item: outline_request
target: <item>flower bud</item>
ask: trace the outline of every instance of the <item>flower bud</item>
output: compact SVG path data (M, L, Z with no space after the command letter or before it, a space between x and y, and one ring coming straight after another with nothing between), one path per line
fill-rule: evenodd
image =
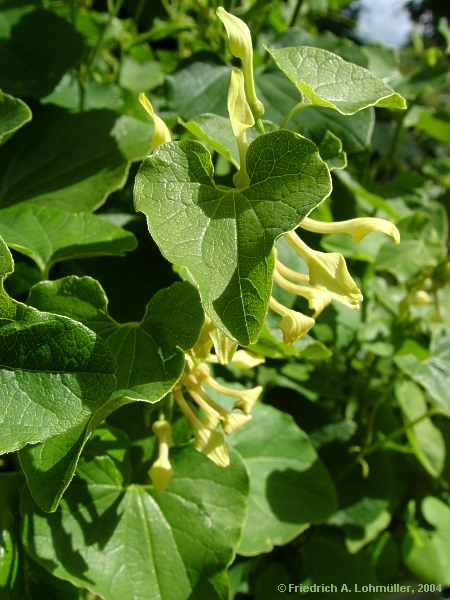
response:
M354 309L358 309L363 298L361 292L354 281L349 272L343 255L335 252L326 253L313 250L306 245L294 232L289 232L286 237L287 240L304 260L307 264L309 272L309 281L311 286L326 290L332 298Z
M283 341L288 344L292 343L304 336L316 324L314 319L299 312L288 308L279 303L275 298L271 297L269 303L269 307L283 318L278 323L278 327L283 331Z
M149 475L153 484L158 491L164 491L168 486L173 475L173 469L169 460L169 447L173 444L170 423L164 420L158 420L153 425L153 431L158 440L158 450L159 454L157 459L150 468Z

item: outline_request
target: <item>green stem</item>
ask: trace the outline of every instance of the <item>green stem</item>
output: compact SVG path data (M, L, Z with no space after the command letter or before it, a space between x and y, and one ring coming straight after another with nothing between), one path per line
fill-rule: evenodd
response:
M289 27L293 27L295 24L297 20L303 1L304 0L297 0L295 8L293 12L289 23Z
M295 114L309 105L309 104L304 102L303 99L297 103L287 114L283 120L281 124L281 128L286 129L289 123L289 122Z
M443 410L434 408L428 410L419 417L414 419L392 433L382 440L373 444L365 449L357 456L361 458L378 450L384 447L400 437L419 423L425 419L435 416L448 416L448 413Z

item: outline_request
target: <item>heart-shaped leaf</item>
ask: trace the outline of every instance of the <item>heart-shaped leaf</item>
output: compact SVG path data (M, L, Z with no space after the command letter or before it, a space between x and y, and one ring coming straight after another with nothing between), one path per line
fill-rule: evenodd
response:
M184 600L195 597L196 588L205 577L210 577L223 570L232 561L245 516L248 482L246 471L238 455L233 452L231 465L225 469L220 469L192 448L171 451L171 460L174 465L174 476L167 491L158 493L149 486L129 484L107 455L80 464L79 473L56 514L48 515L37 512L28 498L24 503L26 513L25 542L34 559L54 575L93 592L108 600L122 600L126 598L151 598L157 600Z
M4 142L32 118L32 113L28 106L21 100L0 91L0 145Z
M279 68L295 85L307 101L314 105L331 108L345 115L350 115L368 107L373 106L396 109L406 109L406 100L365 68L346 61L336 54L320 48L305 46L299 47L273 48L268 50Z
M106 255L121 255L136 248L136 240L134 235L120 227L110 223L98 216L83 213L77 214L50 207L18 204L20 205L0 210L0 234L9 247L30 257L42 270L47 272L56 262L70 259Z
M69 318L40 311L13 300L5 293L2 286L0 294L0 373L2 384L0 388L0 410L1 418L0 441L0 453L12 452L30 444L34 444L76 429L86 424L90 417L109 397L115 386L114 367L112 357L107 347L96 334L85 326ZM12 256L0 237L0 273L2 280L13 271Z
M146 215L150 233L168 260L187 269L198 287L205 310L217 326L244 345L254 342L257 338L264 320L271 291L273 262L271 252L276 238L294 227L331 192L331 183L329 171L312 142L290 131L280 130L259 137L250 144L246 159L250 185L242 190L214 185L211 155L201 143L191 140L166 144L142 163L135 182L135 208Z
M40 282L30 292L29 303L40 308L71 317L83 322L105 342L115 359L116 366L117 388L108 400L100 405L88 421L41 444L21 450L20 459L32 496L41 508L48 511L55 511L71 480L82 450L95 428L110 414L122 406L134 401L154 403L159 401L176 385L184 370L184 355L182 349L187 350L196 343L203 321L203 314L196 289L187 282L177 283L156 293L148 304L144 318L140 323L118 323L108 313L106 296L100 285L92 278L71 276L55 281Z

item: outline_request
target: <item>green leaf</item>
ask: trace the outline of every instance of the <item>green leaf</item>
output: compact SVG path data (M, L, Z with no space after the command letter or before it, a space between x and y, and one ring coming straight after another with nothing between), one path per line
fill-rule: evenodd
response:
M327 163L329 170L342 169L346 168L347 164L347 156L343 149L342 141L333 133L327 129L319 145L319 150L321 158Z
M441 432L433 423L431 419L426 417L422 418L427 413L427 406L424 395L419 387L411 381L404 381L396 385L395 391L397 399L404 416L405 424L408 428L406 432L409 441L418 459L424 468L434 477L439 477L443 470L445 464L446 452L446 448L445 441ZM415 426L410 427L409 423L421 419Z
M218 115L207 113L194 117L186 122L182 121L183 126L198 139L208 145L222 156L223 156L236 167L239 168L239 154L236 142L229 119Z
M97 335L82 324L68 318L39 311L11 299L2 289L0 293L0 357L2 386L0 397L1 413L3 417L0 435L0 453L12 452L30 444L37 443L83 426L95 410L105 402L114 388L115 381L112 357ZM13 270L13 260L7 248L1 241L0 252L0 268L2 280Z
M422 358L410 353L398 354L395 358L395 363L403 372L425 388L436 407L442 409L450 414L450 388L448 384L450 380L450 335L443 330L442 335L437 335L433 338L430 350L430 354Z
M32 123L15 135L8 145L0 148L0 203L3 207L20 202L49 205L73 212L90 211L100 206L111 192L122 187L126 180L130 162L140 160L147 153L150 143L150 124L107 110L94 110L76 114L71 114L59 108L48 106L35 114Z
M0 145L8 139L19 129L32 119L32 114L27 104L26 104L21 100L0 91Z
M70 23L53 12L39 8L35 10L29 10L36 7L36 2L19 2L18 11L4 12L5 23L10 26L0 28L1 51L0 56L0 87L11 94L40 98L50 93L60 80L64 73L78 65L83 53L83 40ZM45 44L42 37L45 31ZM14 22L18 15L19 19Z
M338 495L340 502L339 508L327 522L344 530L346 546L349 552L355 553L379 536L390 524L392 515L400 500L402 489L395 463L390 455L386 453L377 453L368 459L369 475L363 478L359 464L341 474L339 478Z
M408 529L403 542L403 559L409 570L421 581L445 585L450 585L450 509L447 504L435 497L430 497L423 498L421 506L422 513L427 522L431 525L432 529L421 527L412 520L408 525Z
M133 234L94 215L69 213L63 210L46 206L34 206L26 204L21 204L7 209L0 209L0 234L8 246L16 251L28 256L36 263L41 270L47 272L57 262L70 259L109 255L122 255L136 248L136 240Z
M282 71L295 85L306 101L314 105L331 108L345 115L351 115L363 109L373 106L395 109L406 109L406 101L382 81L364 68L344 60L340 57L326 50L318 48L305 46L301 47L273 48L268 50L278 66Z
M425 132L426 134L444 144L450 144L450 121L439 118L425 111L422 111L416 124L415 128Z
M167 77L169 92L169 100L174 111L184 119L189 119L197 115L205 113L213 113L223 116L227 116L226 102L230 71L229 67L203 62L193 62L185 68L180 70L176 74Z
M375 569L372 565L366 550L352 555L347 551L341 539L336 536L326 536L326 532L318 532L312 535L307 544L303 545L300 550L301 570L301 576L305 577L309 585L325 586L324 593L320 592L320 599L329 600L336 597L336 589L342 597L354 599L361 598L362 592L364 598L379 600L379 594L369 588L363 590L363 586L375 585L378 583ZM311 591L303 596L308 600L313 600L317 595L317 591Z
M296 425L290 416L269 406L260 404L255 407L252 420L246 427L230 436L230 441L242 457L249 473L250 481L250 489L248 513L238 552L246 556L251 556L270 551L276 545L286 544L307 528L310 524L324 522L336 509L336 498L334 486L326 470L307 435Z
M197 292L189 283L175 283L169 288L161 290L149 301L143 320L139 323L117 323L108 313L106 296L100 285L92 278L71 276L55 281L41 282L32 288L29 299L29 304L63 315L69 316L83 322L104 341L115 359L117 380L116 389L108 401L99 406L88 422L42 444L23 450L20 454L21 465L34 499L44 510L55 511L73 476L77 463L86 443L97 426L109 415L123 405L136 401L152 403L158 402L176 385L184 370L184 355L182 350L187 350L195 344L204 320Z
M246 158L250 186L240 190L215 186L210 154L203 145L195 141L174 142L164 145L143 162L136 179L135 188L135 209L145 213L150 233L168 260L187 269L198 287L206 311L217 326L244 345L255 342L263 323L271 290L272 262L271 251L276 238L292 228L331 192L329 171L319 156L315 144L289 131L282 130L261 136L250 144Z
M350 116L341 114L331 109L306 104L302 109L293 116L289 123L295 130L319 144L327 130L331 131L342 140L345 151L349 153L362 151L368 147L372 136L375 118L373 109L369 108ZM256 81L258 97L263 101L265 108L265 117L276 123L282 123L289 112L298 102L298 92L294 85L279 72L264 72L256 76Z
M34 559L56 576L96 593L108 600L122 600L126 598L147 598L181 600L189 598L202 579L220 572L232 561L245 516L248 481L244 466L238 455L233 454L230 468L221 469L191 448L171 451L171 460L176 471L167 492L158 493L149 486L130 485L125 481L111 459L104 456L80 464L79 473L56 514L44 515L36 511L29 500L24 502L26 513L25 542Z
M120 73L120 85L136 93L150 91L159 86L164 82L164 73L159 62L148 60L142 62L137 60L130 56L124 55Z
M95 109L108 109L119 111L123 108L124 102L123 91L117 84L91 80L85 82L81 88L77 73L66 73L51 94L40 100L42 104L50 104L67 109L72 112L81 112L81 106L84 111Z
M400 244L383 244L378 253L375 264L377 269L390 272L399 282L403 283L414 277L421 276L427 268L434 267L443 259L446 253L445 241L446 237L445 229L447 220L444 208L440 206L436 212L439 221L437 225L431 215L422 212L416 211L408 215L397 222L401 238Z

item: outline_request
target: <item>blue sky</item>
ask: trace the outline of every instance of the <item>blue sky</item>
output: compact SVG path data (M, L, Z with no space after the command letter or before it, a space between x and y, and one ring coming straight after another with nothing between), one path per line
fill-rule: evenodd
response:
M408 11L406 7L407 0L360 0L360 4L361 8L356 31L358 35L365 40L377 42L378 41L390 46L397 47L402 45L407 42L413 25Z

